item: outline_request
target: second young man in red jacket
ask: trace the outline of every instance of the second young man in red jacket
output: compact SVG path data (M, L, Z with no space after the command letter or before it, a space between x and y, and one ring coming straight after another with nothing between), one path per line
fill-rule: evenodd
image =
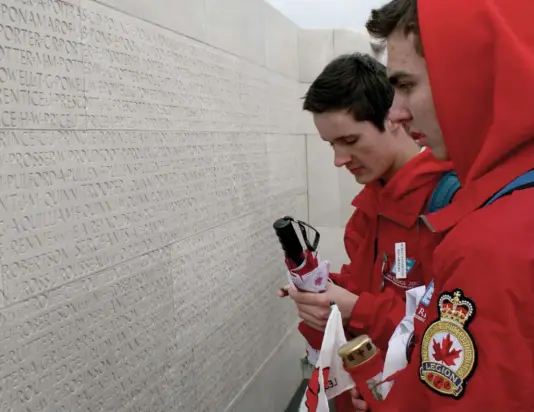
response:
M530 0L393 0L371 13L367 30L376 38L387 41L389 76L397 91L390 115L420 136L437 157L450 160L462 184L462 189L449 207L425 217L425 222L432 231L446 235L433 255L434 288L420 304L414 322L415 332L413 352L410 365L396 377L393 387L384 402L376 406L373 412L534 411L534 97L534 2Z
M400 124L388 120L388 114L394 94L383 65L368 55L354 54L339 57L328 64L309 89L305 97L304 109L312 113L316 127L322 139L333 148L335 166L346 168L364 188L353 200L355 210L346 227L344 241L350 263L343 266L340 274L331 274L332 282L324 294L311 294L290 289L289 293L297 305L302 322L298 328L313 348L319 349L332 301L338 305L349 337L366 333L385 354L392 333L405 314L405 291L426 284L432 279L432 254L441 239L422 225L418 217L426 212L437 185L451 168L449 163L438 161L429 150L422 149ZM397 270L395 263L395 252L400 246L405 250L405 271ZM352 411L350 400L343 397L336 402L338 412Z

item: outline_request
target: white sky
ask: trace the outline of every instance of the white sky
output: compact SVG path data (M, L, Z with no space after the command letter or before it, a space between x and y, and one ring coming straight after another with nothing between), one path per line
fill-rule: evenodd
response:
M369 15L370 10L387 2L387 0L266 0L299 26L305 28L347 28L362 29Z

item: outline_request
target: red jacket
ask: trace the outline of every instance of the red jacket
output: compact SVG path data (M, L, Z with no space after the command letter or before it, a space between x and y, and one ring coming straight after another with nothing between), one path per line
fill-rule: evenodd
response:
M468 0L419 0L419 15L423 44L436 110L451 159L462 183L462 189L449 207L427 217L428 226L437 233L447 233L434 255L435 290L428 305L420 304L421 316L416 316L416 344L411 363L398 377L380 411L534 411L534 188L519 190L483 208L483 203L509 182L534 167L534 2L530 0ZM452 301L456 292L460 301L454 310ZM442 47L445 39L449 47Z
M451 168L450 164L437 161L429 150L425 150L401 168L385 186L378 182L368 185L357 195L352 204L357 208L346 227L345 238L346 249L351 264L343 266L340 275L332 275L334 282L360 296L353 310L347 329L353 335L368 334L379 348L385 351L393 331L405 314L405 290L425 284L424 274L428 272L431 264L432 252L442 238L433 234L418 221L418 216L426 210L430 197L443 174ZM415 262L406 279L397 279L394 272L395 254L395 245L399 242L406 242L406 257Z
M347 224L345 234L345 247L351 263L343 266L340 274L330 274L334 282L359 296L347 328L350 335L368 334L384 354L393 331L405 314L405 293L408 288L416 287L427 283L424 274L430 270L432 253L442 237L430 232L418 218L426 210L432 193L445 172L451 169L451 164L439 161L426 149L402 167L385 186L378 182L367 185L355 198L353 202L356 210ZM395 246L396 242L406 242L406 257L416 262L404 280L397 280L392 270L395 259ZM323 335L302 322L298 328L313 348L319 349ZM336 401L338 412L352 411L346 396Z

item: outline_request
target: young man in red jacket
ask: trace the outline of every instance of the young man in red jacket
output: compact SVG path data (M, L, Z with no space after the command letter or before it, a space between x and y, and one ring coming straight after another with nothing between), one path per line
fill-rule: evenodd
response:
M405 296L406 290L429 283L424 275L430 274L432 252L441 239L423 226L417 217L426 211L436 187L452 165L437 160L429 150L423 150L406 132L401 124L388 120L388 112L393 101L394 91L387 77L385 67L368 55L355 54L341 56L329 63L307 91L303 108L312 113L316 127L322 139L333 148L335 166L346 168L364 188L354 199L355 210L346 227L345 246L351 263L342 267L341 273L330 275L333 282L323 294L300 293L291 288L290 294L298 306L299 314L303 321L298 328L313 347L319 350L332 300L339 306L348 335L368 334L384 354L394 330L405 314ZM406 274L395 267L396 246L401 244L405 247ZM350 395L336 401L338 412L352 410Z
M433 232L445 234L444 239L434 252L434 290L422 300L415 317L415 346L409 366L397 376L392 389L380 410L389 411L533 411L534 406L534 179L532 172L534 165L534 2L530 0L509 1L505 0L395 0L373 12L366 26L374 37L388 40L388 74L397 91L391 114L396 121L400 121L440 158L451 160L463 186L449 207L423 218ZM359 410L365 406L358 402Z

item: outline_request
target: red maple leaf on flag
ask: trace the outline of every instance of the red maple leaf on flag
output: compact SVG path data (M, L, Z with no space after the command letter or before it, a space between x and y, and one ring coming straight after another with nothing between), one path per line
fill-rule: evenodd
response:
M451 339L451 335L447 334L440 344L433 338L433 347L434 351L433 355L436 361L440 361L449 366L454 366L456 360L460 355L462 349L452 349L453 343Z
M320 368L316 367L313 372L308 385L305 395L306 400L305 405L309 412L316 412L318 407L319 399L320 386L319 381L319 369ZM323 369L323 376L324 382L328 382L329 368L329 367Z

